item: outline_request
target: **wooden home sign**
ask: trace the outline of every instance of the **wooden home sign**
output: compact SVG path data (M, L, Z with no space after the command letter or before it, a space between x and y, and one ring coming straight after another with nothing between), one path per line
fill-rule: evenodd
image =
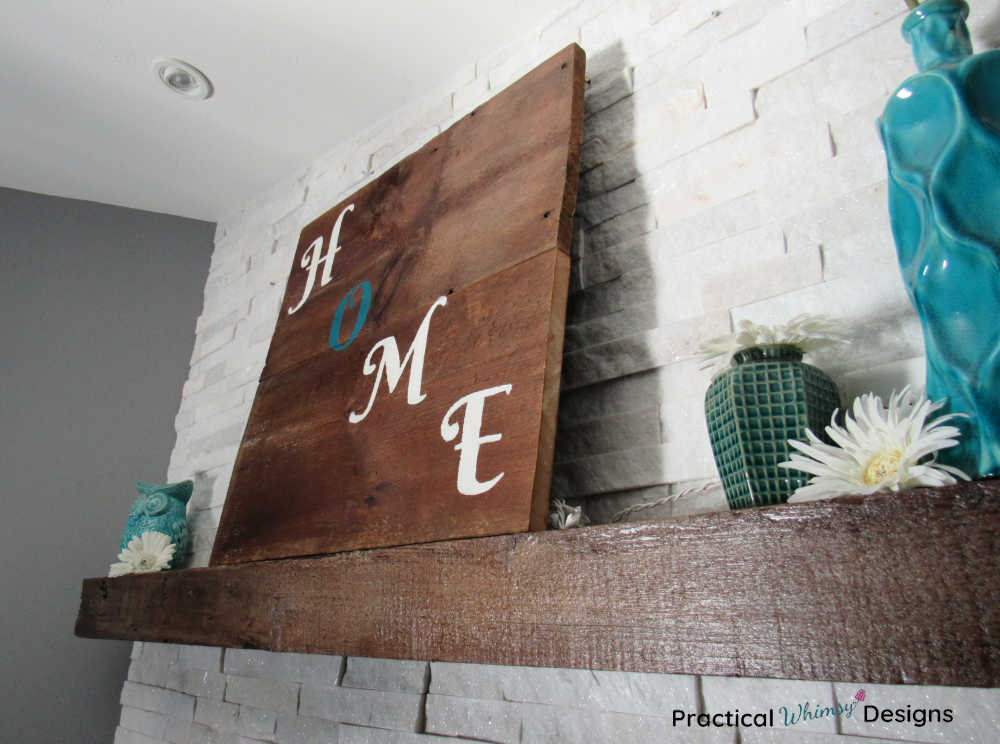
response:
M237 458L212 557L213 565L543 529L547 513L582 125L584 52L572 44L303 229L266 362Z

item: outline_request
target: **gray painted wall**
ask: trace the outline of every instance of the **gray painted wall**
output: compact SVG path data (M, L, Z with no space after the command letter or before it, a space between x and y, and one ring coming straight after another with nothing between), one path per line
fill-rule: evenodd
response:
M78 639L72 634L82 578L103 575L114 558L137 480L162 481L175 438L173 421L185 379L213 243L214 224L205 222L0 188L0 470L3 498L0 550L2 580L0 703L0 742L110 742L119 716L118 699L131 645L125 642Z

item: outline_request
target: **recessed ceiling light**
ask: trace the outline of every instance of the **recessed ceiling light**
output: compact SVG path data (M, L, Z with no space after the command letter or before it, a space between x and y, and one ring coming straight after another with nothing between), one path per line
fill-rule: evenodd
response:
M213 85L206 75L189 63L171 58L161 58L154 61L153 70L158 79L172 91L188 98L197 99L207 99L213 94Z

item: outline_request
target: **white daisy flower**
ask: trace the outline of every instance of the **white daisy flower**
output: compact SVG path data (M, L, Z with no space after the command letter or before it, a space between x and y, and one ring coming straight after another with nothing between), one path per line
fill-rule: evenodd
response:
M723 370L730 364L733 355L737 352L754 346L779 344L794 346L805 354L835 343L847 341L846 325L826 316L802 314L781 325L773 326L759 325L745 319L739 323L739 329L736 333L714 338L701 345L698 356L703 362L700 369L712 369L713 374Z
M788 443L798 451L778 466L808 473L813 476L807 485L799 488L789 499L790 503L829 498L846 494L868 494L880 491L896 491L910 487L955 484L957 477L970 480L962 470L935 462L935 452L957 445L960 432L956 427L943 425L958 414L945 415L928 422L929 415L942 407L945 401L932 402L921 396L916 396L907 385L900 393L893 392L886 408L880 397L870 393L856 398L853 405L853 418L849 412L842 427L832 418L825 431L838 447L825 444L810 430L806 430L808 443L790 439Z
M176 547L169 536L160 532L148 531L132 538L125 549L118 556L119 562L110 565L109 576L113 577L134 573L156 572L166 568L173 557Z
M549 521L551 526L556 529L563 529L583 526L589 523L589 520L583 512L582 506L571 507L563 499L555 499L552 503L553 510L549 516Z

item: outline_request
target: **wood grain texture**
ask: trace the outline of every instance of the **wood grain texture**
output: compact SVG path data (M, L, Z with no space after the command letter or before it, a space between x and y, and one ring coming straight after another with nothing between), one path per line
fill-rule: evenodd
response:
M313 326L329 328L331 315L342 297L361 280L368 279L375 289L370 315L375 321L402 308L424 307L442 294L461 291L464 287L549 250L570 251L578 181L582 126L585 57L581 48L571 44L376 179L303 228L261 380L329 351L326 333L314 334ZM339 215L351 204L355 206L342 220L331 283L321 287L317 280L305 306L289 315L304 294L308 273L301 268L303 255L316 238L328 238ZM355 344L379 338L375 329L365 328Z
M211 561L212 565L543 529L548 505L568 281L572 214L575 206L582 121L584 53L572 44L303 229L264 369L237 458ZM458 486L458 441L444 441L441 421L452 405L468 394L510 384L511 392L487 399L481 434L503 437L480 448L475 470L480 483L502 473L498 485L479 495ZM392 336L403 360L422 322L432 311L418 404L408 400L407 389L415 364L407 366L391 395L385 375L363 373L379 341ZM348 414L364 412L375 385L379 390L369 416L352 424ZM368 301L358 287L364 281L371 290ZM376 366L388 355L384 350L373 357Z
M309 652L499 664L886 683L980 686L1000 686L1000 574L995 563L1000 545L1000 482L993 480L944 488L727 512L663 521L463 540L307 558L85 581L76 631L81 636L190 643Z
M534 483L544 481L543 512L552 470L540 475L534 452L552 452L551 440L540 447L541 417L532 414L543 409L545 385L553 365L546 359L549 345L560 347L549 335L554 285L567 285L563 254L549 251L453 295L433 315L421 388L427 399L416 405L407 404L405 379L391 396L382 390L364 422L347 424L348 412L364 410L371 394L372 377L359 375L368 348L353 345L339 354L326 355L261 383L233 472L240 489L231 493L214 548L220 562L234 563L276 555L309 555L341 550L432 541L461 536L502 534L529 530ZM502 432L502 439L480 448L477 471L483 481L503 472L503 478L486 494L469 496L456 492L459 452L440 435L442 417L461 394L514 380L511 392L486 399L481 433ZM395 318L381 333L411 340L427 308ZM517 302L510 301L511 286L525 293Z

